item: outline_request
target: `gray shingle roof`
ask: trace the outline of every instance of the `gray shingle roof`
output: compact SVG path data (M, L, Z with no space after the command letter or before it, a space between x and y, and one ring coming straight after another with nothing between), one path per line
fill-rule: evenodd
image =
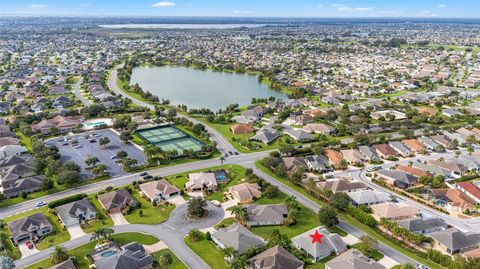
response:
M266 250L259 254L253 257L249 260L250 264L258 266L254 268L273 269L280 269L284 268L287 269L291 268L293 269L298 268L304 264L304 263L297 258L279 245L278 245Z
M145 252L143 246L135 242L133 242L123 246L123 250L114 254L114 255L104 258L95 262L96 269L133 269L150 268L153 261L153 257Z
M238 254L242 255L248 248L253 247L257 247L265 245L265 242L261 238L254 234L244 227L238 223L234 223L228 227L219 229L211 235L214 238L226 247L231 247L236 250Z
M416 218L417 219L413 219L401 220L397 222L400 226L407 228L409 231L414 232L420 232L424 230L433 229L433 228L442 227L447 228L448 226L444 219L438 218L432 218L428 219Z
M480 234L464 233L460 231L455 228L450 228L445 230L432 233L429 235L435 240L444 245L448 248L453 252L459 250L480 244Z

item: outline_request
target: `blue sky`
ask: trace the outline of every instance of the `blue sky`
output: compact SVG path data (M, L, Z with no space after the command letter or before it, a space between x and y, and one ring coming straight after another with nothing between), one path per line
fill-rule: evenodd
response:
M362 0L352 1L292 0L174 0L58 0L0 0L0 15L19 14L62 15L140 16L229 16L246 17L250 16L257 17L437 17L460 18L480 18L480 0L395 0Z

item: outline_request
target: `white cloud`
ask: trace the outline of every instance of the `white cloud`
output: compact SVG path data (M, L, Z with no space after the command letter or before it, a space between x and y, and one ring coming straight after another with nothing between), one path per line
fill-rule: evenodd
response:
M151 5L153 6L151 7L159 8L168 7L172 7L176 5L174 2L168 1L161 1L163 2L159 2Z
M437 7L440 8L445 8L448 6L445 4L438 4Z
M330 6L335 7L342 7L346 5L342 4L333 4Z
M390 17L390 16L393 17L399 16L403 13L402 12L395 10L386 10L384 11L380 11L379 10L378 15Z
M371 11L375 8L371 7L355 7L341 6L336 10L341 11L359 12L364 12Z
M252 14L256 12L249 10L233 10L233 13L236 14L245 14L243 15L248 14Z
M45 4L32 4L27 6L29 8L45 8L49 6Z

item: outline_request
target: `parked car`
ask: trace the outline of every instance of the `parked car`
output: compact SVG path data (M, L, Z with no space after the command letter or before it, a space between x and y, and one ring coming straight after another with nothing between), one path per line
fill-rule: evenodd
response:
M154 178L152 177L154 176L150 175L146 174L148 175L142 176L142 180L143 178L144 180Z
M212 200L211 203L215 206L220 207L221 205L221 203L220 202L216 200Z
M144 176L148 175L148 172L143 172L138 175L140 176Z
M79 145L75 145L74 147L75 149L82 148L82 146L78 144Z
M44 201L40 201L42 202L39 202L35 205L38 207L42 207L47 205L48 204Z
M34 245L33 245L32 241L29 240L25 242L25 244L28 248L29 249L33 249Z

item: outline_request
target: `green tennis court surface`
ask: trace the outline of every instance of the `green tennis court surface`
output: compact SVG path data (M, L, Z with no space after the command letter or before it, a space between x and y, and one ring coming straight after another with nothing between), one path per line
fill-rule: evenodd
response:
M146 141L151 144L158 146L164 151L171 151L175 150L180 155L182 155L185 149L192 150L196 152L200 151L204 144L200 141L183 132L183 131L171 125L165 126L159 126L146 129L137 130L136 133Z

